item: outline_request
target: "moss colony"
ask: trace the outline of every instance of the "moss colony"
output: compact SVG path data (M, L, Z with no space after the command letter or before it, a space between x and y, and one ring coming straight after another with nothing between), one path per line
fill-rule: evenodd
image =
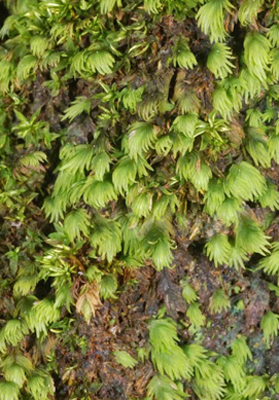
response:
M94 400L256 400L279 399L279 289L278 285L279 263L279 117L279 2L258 0L86 0L8 0L0 6L10 15L2 23L0 53L0 267L0 400L45 400L49 399Z

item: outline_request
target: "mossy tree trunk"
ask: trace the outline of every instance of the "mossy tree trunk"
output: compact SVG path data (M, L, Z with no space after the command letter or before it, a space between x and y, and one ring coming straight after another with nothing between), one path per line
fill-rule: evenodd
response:
M278 113L279 85L279 5L277 1L179 0L77 0L8 0L0 5L2 22L0 56L0 277L0 400L35 399L110 400L114 399L181 400L186 398L208 400L250 400L279 398L278 320L279 314L279 233L278 229L279 135Z

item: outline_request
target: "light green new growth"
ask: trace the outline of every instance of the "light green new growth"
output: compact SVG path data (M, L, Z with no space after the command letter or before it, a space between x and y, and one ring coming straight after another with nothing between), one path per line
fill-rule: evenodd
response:
M137 363L137 362L130 354L125 351L116 351L113 353L116 358L117 363L119 363L120 364L126 368L134 368Z

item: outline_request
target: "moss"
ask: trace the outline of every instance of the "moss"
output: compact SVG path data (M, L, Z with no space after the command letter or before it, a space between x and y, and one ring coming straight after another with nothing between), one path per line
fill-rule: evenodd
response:
M272 354L272 371L276 371L276 341L278 330L277 274L278 239L277 212L279 208L278 53L278 2L211 0L204 2L197 0L81 0L7 0L1 14L5 17L1 31L0 60L0 253L1 299L0 304L1 400L28 398L111 399L144 398L162 400L179 400L187 397L211 400L248 400L274 398L277 381L266 360ZM161 330L156 336L153 331L159 325Z

